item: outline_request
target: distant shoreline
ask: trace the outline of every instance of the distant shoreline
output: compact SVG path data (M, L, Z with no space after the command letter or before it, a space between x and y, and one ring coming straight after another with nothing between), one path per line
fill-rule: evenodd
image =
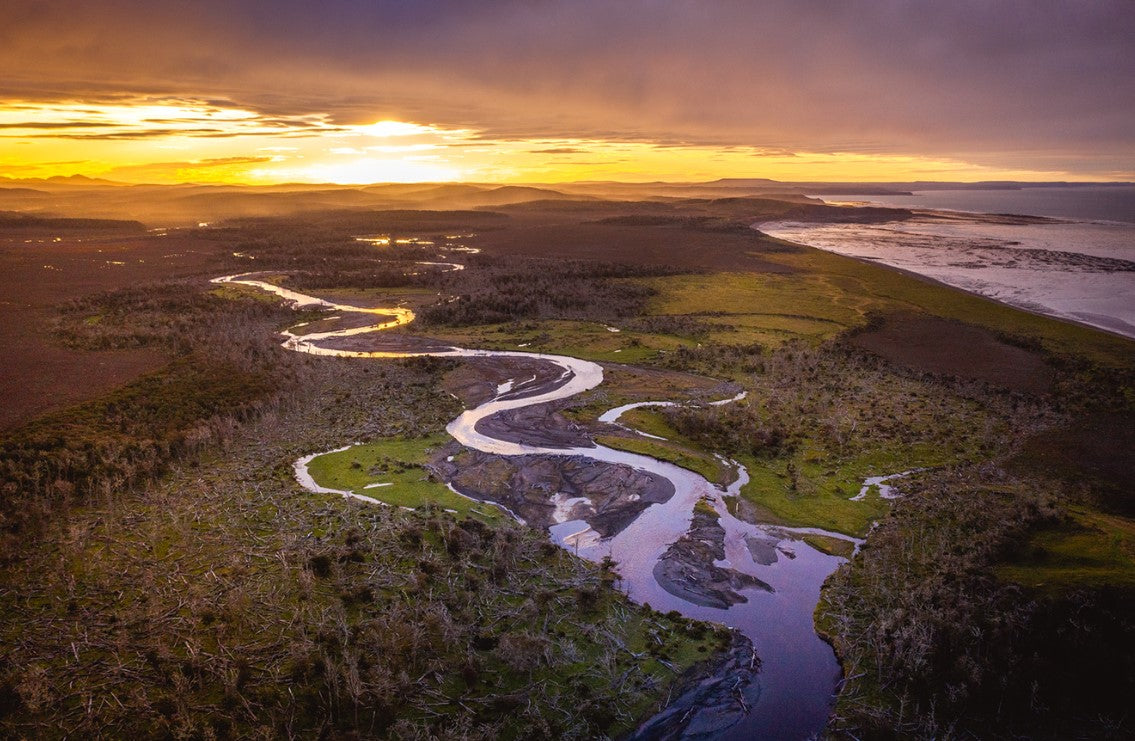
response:
M865 205L983 215L996 214L1019 214L1027 216L1135 225L1135 184L1094 184L982 189L970 187L897 189L886 193L883 188L866 188L857 193L854 188L841 188L821 193L817 190L807 191L813 197L823 199L862 200Z
M1050 320L1087 328L1130 341L1135 343L1135 337L1108 327L1023 306L996 298L977 291L952 284L940 279L906 268L890 264L877 259L847 254L839 251L795 241L782 237L774 237L763 231L761 227L767 224L780 223L778 219L752 223L750 227L763 234L804 248L817 250L878 267L898 273L932 285L943 287L1002 306Z

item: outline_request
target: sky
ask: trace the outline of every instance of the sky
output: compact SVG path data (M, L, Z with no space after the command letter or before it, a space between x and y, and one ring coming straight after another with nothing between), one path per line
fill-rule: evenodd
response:
M0 4L0 177L29 178L79 174L129 182L555 182L571 180L698 181L737 176L820 181L1005 180L1135 180L1135 1L911 1L707 0L480 0L476 2L339 0L6 0Z

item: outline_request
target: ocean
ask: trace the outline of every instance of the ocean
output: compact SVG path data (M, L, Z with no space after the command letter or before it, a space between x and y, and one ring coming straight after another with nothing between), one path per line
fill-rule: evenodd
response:
M1091 221L1109 221L1135 223L1135 186L1117 185L1113 186L1085 186L982 190L944 190L916 191L912 195L898 196L818 196L827 202L870 202L871 204L914 209L931 209L983 213L1030 215Z
M792 222L767 222L755 226L772 236L901 268L1018 307L1077 322L1135 338L1135 186L1057 187L1014 190L922 191L910 196L819 196L829 203L876 205L919 209L913 219L877 224L823 224ZM1048 218L1042 221L991 216L1006 214Z

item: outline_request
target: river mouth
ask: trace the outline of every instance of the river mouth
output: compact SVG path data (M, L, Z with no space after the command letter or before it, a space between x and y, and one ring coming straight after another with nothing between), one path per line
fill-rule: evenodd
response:
M303 334L283 332L285 349L319 356L365 358L452 357L516 363L518 378L535 363L542 365L539 383L500 383L491 397L462 412L446 429L457 443L480 454L510 458L528 457L593 466L618 466L670 484L673 493L655 496L616 529L595 526L599 511L590 497L548 491L548 505L558 514L548 526L549 536L562 547L593 562L613 560L628 598L663 612L674 610L687 617L732 626L751 642L759 659L760 673L738 669L735 683L729 687L730 702L693 707L666 730L671 737L803 739L820 733L826 723L841 670L833 651L814 631L813 616L824 580L846 559L820 552L800 538L807 533L860 542L845 535L809 528L790 528L744 522L732 515L726 503L749 479L744 467L736 463L737 478L727 487L719 487L694 472L654 458L571 439L550 441L538 413L520 418L531 431L515 423L519 412L558 402L601 385L604 371L599 364L570 356L457 348L419 340L412 345L400 344L401 336L380 331L414 321L409 309L362 308L328 302L257 280L251 273L213 279L270 291L298 307L373 314L374 324ZM305 470L310 456L296 462L297 479L309 489L348 495L316 486ZM507 438L493 419L513 414ZM624 498L639 496L630 490Z

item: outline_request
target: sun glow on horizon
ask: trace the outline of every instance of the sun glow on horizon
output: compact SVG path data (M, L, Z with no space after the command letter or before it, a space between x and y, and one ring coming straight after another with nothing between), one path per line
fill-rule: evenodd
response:
M288 182L347 184L471 181L487 182L648 181L703 181L726 177L747 177L794 181L1029 180L1084 180L1067 172L1002 169L954 158L897 154L791 151L745 146L676 145L640 140L539 138L491 139L478 130L386 118L367 124L339 124L325 115L269 115L236 105L177 98L137 98L108 103L16 101L0 105L0 178L40 178L78 174L130 183L175 183L276 184Z

